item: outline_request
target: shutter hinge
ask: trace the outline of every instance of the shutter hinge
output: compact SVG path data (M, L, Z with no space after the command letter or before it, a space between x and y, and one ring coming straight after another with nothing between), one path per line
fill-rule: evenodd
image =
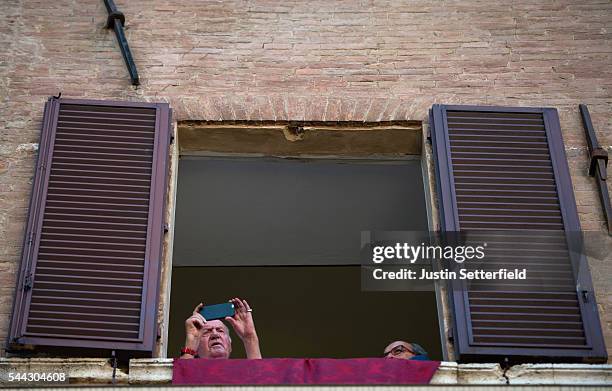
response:
M110 361L113 369L112 374L112 383L113 385L116 384L116 379L117 359L115 350L112 350L111 355Z
M157 339L158 341L161 340L162 336L163 323L158 323L157 332Z
M32 289L33 284L32 277L32 273L28 273L25 278L23 285L23 289L24 291L28 291L31 289Z
M453 328L449 328L448 330L447 339L450 343L454 343L454 339Z
M587 303L590 301L590 296L589 291L585 290L582 290L581 293L582 293L582 297L584 302Z
M595 147L590 152L590 161L589 168L588 172L589 176L595 176L596 171L598 170L601 179L606 181L607 177L606 168L608 164L608 154L605 149L600 147Z
M508 357L504 357L504 358L503 362L500 363L501 369L505 371L511 367L510 362Z
M169 226L166 222L163 226L164 233L168 233L169 229Z
M173 144L175 138L174 131L175 130L170 130L169 135L170 136L169 139L169 143L172 144Z
M34 238L34 233L32 232L30 232L28 236L28 245L32 245Z

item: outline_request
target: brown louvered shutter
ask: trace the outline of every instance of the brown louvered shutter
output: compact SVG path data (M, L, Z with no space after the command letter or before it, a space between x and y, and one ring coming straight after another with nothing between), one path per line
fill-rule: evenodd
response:
M170 110L167 104L90 101L51 98L46 104L35 176L9 339L9 348L14 349L27 345L39 347L65 347L138 351L139 356L152 353L156 333L156 312L162 244L164 208L170 134Z
M580 361L605 362L607 358L590 276L584 254L570 251L580 239L580 227L556 109L546 108L519 108L434 105L430 113L431 130L442 231L449 233L459 232L478 240L488 241L486 263L476 266L490 271L502 268L527 267L529 278L525 280L474 280L470 282L455 280L448 285L454 320L453 335L454 345L460 361Z

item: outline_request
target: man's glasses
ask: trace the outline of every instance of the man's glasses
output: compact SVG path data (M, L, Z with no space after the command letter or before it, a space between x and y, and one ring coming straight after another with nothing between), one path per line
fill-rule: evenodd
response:
M387 357L391 355L395 357L399 356L404 353L408 352L412 354L415 354L412 350L402 345L398 345L389 351L384 353L382 357Z

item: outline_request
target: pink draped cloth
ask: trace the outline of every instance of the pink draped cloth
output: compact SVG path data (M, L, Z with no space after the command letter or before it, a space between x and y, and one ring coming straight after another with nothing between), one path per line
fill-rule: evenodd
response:
M354 384L428 384L439 365L439 361L415 361L396 359L372 358L346 359L290 359L281 358L277 359L248 360L244 359L211 360L203 359L174 359L172 384L181 385L285 385L322 384L331 385Z

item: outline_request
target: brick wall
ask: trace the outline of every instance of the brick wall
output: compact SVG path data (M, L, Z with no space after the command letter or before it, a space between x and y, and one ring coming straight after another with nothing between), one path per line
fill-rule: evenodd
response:
M126 15L127 35L143 84L132 88L113 33L104 29L106 13L102 0L3 0L0 14L0 212L0 340L5 339L21 247L44 100L61 91L64 97L161 101L170 101L178 120L194 119L213 120L346 120L369 121L410 119L427 121L427 109L434 103L551 106L559 108L583 229L602 230L605 225L593 181L585 175L586 149L577 104L588 103L601 144L610 148L612 135L612 4L607 0L555 1L396 1L222 1L116 0L118 6ZM610 269L603 260L592 263L608 349L612 351L612 288Z

